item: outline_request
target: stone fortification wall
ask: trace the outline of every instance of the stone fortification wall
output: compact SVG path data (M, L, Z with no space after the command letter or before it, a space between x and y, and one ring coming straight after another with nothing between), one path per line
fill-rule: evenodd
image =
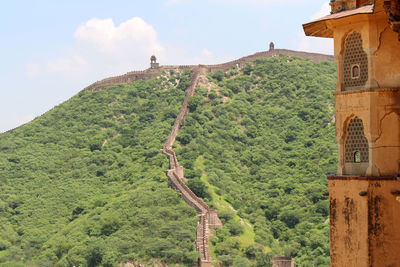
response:
M271 52L276 52L276 54L281 54L290 56L294 56L312 60L316 62L325 61L335 61L335 57L332 55L321 54L317 53L313 53L297 51L284 49L276 49Z
M219 70L228 70L234 66L241 67L248 63L260 58L267 58L281 55L285 55L301 57L317 61L327 60L328 61L335 61L333 56L279 49L274 49L269 51L256 53L255 54L222 64L212 65L201 65L163 66L142 71L135 71L129 72L123 75L107 78L96 82L82 90L93 90L107 85L116 84L125 84L133 82L137 80L143 80L155 78L161 75L163 71L174 69L176 70L191 69L191 83L185 92L186 95L181 108L180 112L175 120L174 125L163 147L162 152L169 157L170 169L166 172L171 183L172 187L178 191L186 202L200 213L197 227L196 246L201 255L199 265L203 267L212 266L212 260L209 251L208 245L210 237L209 227L221 227L222 225L216 210L211 210L205 202L194 194L186 185L183 181L185 180L184 176L183 167L179 164L175 153L172 148L180 128L183 119L189 111L188 104L190 97L195 94L195 89L199 82L200 77L205 77L207 72ZM274 266L284 266L275 264L284 263L276 261ZM11 132L23 125L8 131Z
M188 104L190 97L194 95L195 91L195 87L197 86L199 80L200 74L205 75L205 69L203 68L196 68L192 70L191 76L192 80L190 86L186 89L185 93L186 95L183 103L177 118L176 119L172 130L164 146L166 148L171 149L177 135L179 131L182 119L185 117L188 111Z
M193 69L196 67L193 65L182 65L178 66L166 65L168 66L163 66L156 68L150 68L143 71L135 71L129 72L123 75L111 77L98 81L94 83L83 89L84 90L92 90L106 85L117 84L124 84L131 83L138 80L146 80L155 78L161 75L163 71L173 69L181 70L186 69Z
M335 60L334 56L315 53L302 52L290 50L282 49L274 49L269 51L259 52L249 56L243 57L239 59L225 63L221 64L211 65L205 65L210 73L217 70L221 70L225 71L230 69L235 66L242 67L248 63L255 61L256 59L265 58L276 57L282 55L294 56L312 60L317 62L322 61L333 61Z
M315 53L302 52L283 49L275 49L267 51L259 52L249 56L243 57L239 59L221 64L211 65L178 65L180 66L169 65L161 66L157 68L152 68L141 71L135 71L129 72L123 75L108 78L95 82L82 90L91 90L102 87L106 85L117 84L125 84L140 80L145 80L155 78L161 75L163 71L174 69L182 70L187 69L195 70L199 67L201 69L205 68L209 72L220 70L226 71L235 66L242 67L247 63L255 61L256 59L274 57L281 55L295 56L310 59L317 62L326 60L327 61L334 61L334 56Z
M84 90L92 90L106 85L117 84L125 84L133 82L137 80L145 80L154 78L161 74L161 70L160 72L159 69L148 69L144 71L135 71L129 72L123 75L107 78L96 82L83 89Z
M295 56L313 60L317 62L325 60L328 61L334 61L334 56L314 53L301 52L297 51L282 49L273 49L273 50L261 52L232 61L226 63L213 65L181 65L177 66L171 65L162 66L152 69L150 68L143 71L133 71L119 76L111 77L95 82L82 90L92 90L103 87L107 85L118 84L124 84L131 83L138 80L144 80L156 78L161 75L163 71L174 69L179 70L188 69L195 70L199 68L210 72L218 70L222 70L225 71L230 69L235 66L241 67L248 63L261 58L276 57L274 56L284 55ZM6 131L6 133L14 131L24 125L24 124L13 129Z
M207 69L203 67L196 67L192 69L191 85L185 91L186 95L181 108L180 112L175 120L174 125L163 147L162 152L169 157L169 170L166 172L172 187L178 191L187 204L193 207L199 214L199 221L197 226L196 243L196 248L200 253L201 257L200 258L199 265L204 267L211 266L211 261L212 263L208 246L210 236L209 227L221 227L222 225L215 210L211 210L205 202L194 194L184 182L183 167L179 165L175 152L172 149L173 144L180 129L181 125L183 119L189 111L188 104L190 97L194 95L196 86L198 85L200 77L205 77Z
M172 187L180 193L182 198L191 206L196 209L196 211L200 212L202 214L206 214L209 210L209 209L208 205L194 194L187 186L178 176L175 172L174 170L168 170L167 175L169 179L171 182ZM167 152L166 155L168 155Z
M294 260L290 257L275 257L271 259L271 263L273 264L273 267L294 267Z

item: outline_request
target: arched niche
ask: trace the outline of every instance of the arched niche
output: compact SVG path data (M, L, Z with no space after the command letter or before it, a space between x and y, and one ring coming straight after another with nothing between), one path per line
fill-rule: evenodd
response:
M344 152L344 175L365 175L367 169L369 165L369 146L368 141L364 133L364 128L363 121L357 117L353 117L347 125L345 133Z
M343 57L343 65L342 69L343 77L343 86L345 91L361 90L365 86L369 76L368 63L368 57L366 53L363 48L363 42L361 34L355 31L353 31L346 36L344 40L343 50L344 48Z

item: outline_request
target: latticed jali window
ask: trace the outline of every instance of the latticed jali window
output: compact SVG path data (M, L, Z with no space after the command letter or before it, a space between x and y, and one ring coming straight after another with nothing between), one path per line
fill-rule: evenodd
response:
M352 87L364 86L368 78L368 59L367 55L363 49L362 43L362 39L361 34L357 32L353 32L346 37L344 48L344 73L343 71L344 79L344 90L352 90ZM357 73L357 75L354 74Z
M347 130L347 136L345 146L345 162L350 163L354 163L369 162L369 151L368 142L364 134L364 129L362 120L356 117L350 121Z

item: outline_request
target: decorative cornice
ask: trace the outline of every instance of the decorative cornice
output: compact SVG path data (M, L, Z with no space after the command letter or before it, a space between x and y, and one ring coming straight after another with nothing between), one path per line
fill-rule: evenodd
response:
M400 183L400 177L398 176L383 176L379 177L365 176L346 176L330 175L332 176L327 176L328 180L352 180L371 181L389 181L387 180L394 181L399 181Z
M359 94L366 93L374 93L391 92L396 93L400 92L400 87L396 88L375 88L365 89L350 91L336 91L333 93L335 96L340 95Z

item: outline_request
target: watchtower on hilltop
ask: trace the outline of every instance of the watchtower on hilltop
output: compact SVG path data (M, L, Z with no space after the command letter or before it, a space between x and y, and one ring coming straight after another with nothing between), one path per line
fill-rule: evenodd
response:
M151 63L150 64L150 68L153 69L157 68L159 67L159 63L157 63L157 60L155 55L152 55L150 59Z
M273 51L275 46L273 42L270 42L269 47L269 51Z
M337 175L329 177L330 227L330 243L331 266L349 267L400 266L400 93L400 2L396 0L331 0L331 14L303 25L306 35L311 36L334 38L334 51L337 64L337 86L335 94L336 126L336 136L339 150Z

